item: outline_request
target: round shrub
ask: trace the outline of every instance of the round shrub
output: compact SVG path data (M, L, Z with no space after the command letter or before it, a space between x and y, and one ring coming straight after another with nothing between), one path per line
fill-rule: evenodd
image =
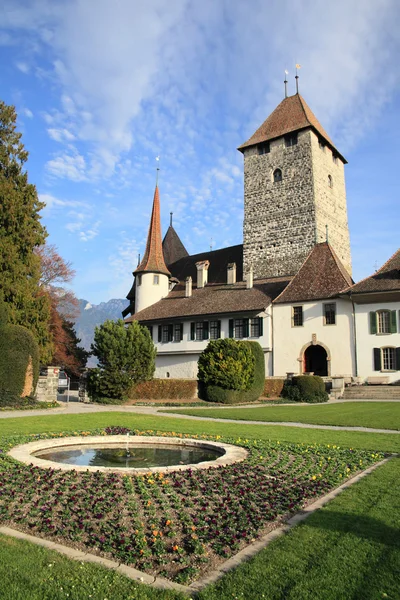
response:
M228 338L210 341L205 350L201 353L198 363L198 378L200 382L206 386L215 385L227 390L248 390L253 382L254 378L254 356L249 347L244 342Z
M263 391L265 376L265 369L264 354L262 349L258 342L239 341L228 339L226 340L216 340L219 342L234 342L249 350L253 358L252 362L253 366L252 381L249 388L244 390L232 389L228 389L213 383L205 383L203 379L200 381L204 398L209 401L218 403L229 404L251 402L255 401L259 398ZM199 373L200 371L200 363L201 355L199 361Z
M39 350L37 342L32 333L24 327L17 325L12 325L7 323L7 308L4 302L0 302L0 394L5 398L9 398L13 396L28 396L35 390L39 374Z
M301 376L296 376L292 378L291 382L287 382L284 387L282 394L282 396L290 400L311 403L315 403L326 402L329 397L325 390L325 384L322 378L318 376L312 376L305 375Z

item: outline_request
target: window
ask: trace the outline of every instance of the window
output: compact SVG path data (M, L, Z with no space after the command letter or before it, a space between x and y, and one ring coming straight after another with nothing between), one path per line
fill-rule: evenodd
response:
M180 342L183 338L183 323L176 323L172 324L171 323L158 326L158 342L166 343L171 342Z
M298 140L298 136L297 133L290 133L292 134L285 135L285 143L286 147L291 147L295 145L297 145Z
M324 309L324 324L327 325L335 325L336 323L336 304L334 303L330 303L328 304L324 304L323 311Z
M377 333L380 334L389 334L390 332L390 312L388 311L378 311L377 314Z
M337 154L333 152L332 155L332 159L334 164L338 164L338 158Z
M203 340L207 340L209 337L209 327L208 329L209 324L208 321L204 321L199 322L192 322L191 325L191 340L201 341Z
M298 327L303 326L303 307L301 306L294 306L292 315L293 327Z
M209 326L210 339L215 340L215 339L219 339L221 336L221 322L219 321L210 321Z
M382 348L382 370L387 371L391 371L395 370L396 367L395 362L395 348L388 347L386 348Z
M143 276L139 275L137 277L137 285L139 286L141 285L142 277Z
M320 138L319 139L319 147L321 150L325 152L325 148L326 146L324 141Z
M268 142L263 142L263 143L257 145L258 153L260 155L262 155L270 153L270 143Z
M333 179L331 175L328 175L328 184L330 188L333 188Z
M229 337L231 338L240 339L249 337L249 318L241 318L239 319L229 319Z
M374 335L375 334L386 334L397 333L397 318L395 310L379 310L375 312L371 311L369 315L370 321L370 333Z
M281 182L282 180L282 173L281 169L276 169L273 174L273 179L274 183Z
M155 285L159 285L159 275L154 275L153 278L153 284Z
M250 337L261 337L263 334L263 321L262 317L258 317L250 319Z

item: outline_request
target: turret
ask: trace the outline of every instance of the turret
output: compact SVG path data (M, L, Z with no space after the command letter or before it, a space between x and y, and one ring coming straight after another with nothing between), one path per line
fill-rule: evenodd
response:
M160 215L160 203L158 186L156 185L154 195L152 212L147 240L146 249L142 260L134 272L135 280L135 311L136 313L159 301L164 297L168 295L170 273L165 263L162 246Z

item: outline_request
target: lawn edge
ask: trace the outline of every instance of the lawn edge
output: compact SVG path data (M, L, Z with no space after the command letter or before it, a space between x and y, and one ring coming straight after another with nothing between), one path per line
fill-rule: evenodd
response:
M339 495L345 490L365 477L379 467L385 464L390 460L399 455L394 452L392 455L348 479L341 485L295 514L287 520L284 524L270 532L246 547L220 565L217 569L194 582L189 586L189 590L193 592L199 592L209 585L215 583L230 571L249 560L275 540L303 521L330 501Z

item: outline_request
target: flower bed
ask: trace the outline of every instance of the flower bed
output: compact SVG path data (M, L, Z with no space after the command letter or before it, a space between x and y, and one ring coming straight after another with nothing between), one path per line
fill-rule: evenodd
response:
M188 582L239 550L255 538L276 526L277 522L338 485L346 478L383 458L383 454L329 446L294 444L235 439L223 439L219 436L196 436L201 439L217 440L244 446L249 450L249 457L241 463L198 471L147 474L134 476L114 473L63 471L39 468L18 463L6 455L7 450L14 445L40 438L60 437L56 434L15 437L6 441L0 454L0 521L28 532L132 565L139 569L164 576L179 582ZM135 434L188 437L181 434L149 431ZM88 432L64 432L67 436L106 433L98 431ZM107 433L127 433L127 428L107 428Z

